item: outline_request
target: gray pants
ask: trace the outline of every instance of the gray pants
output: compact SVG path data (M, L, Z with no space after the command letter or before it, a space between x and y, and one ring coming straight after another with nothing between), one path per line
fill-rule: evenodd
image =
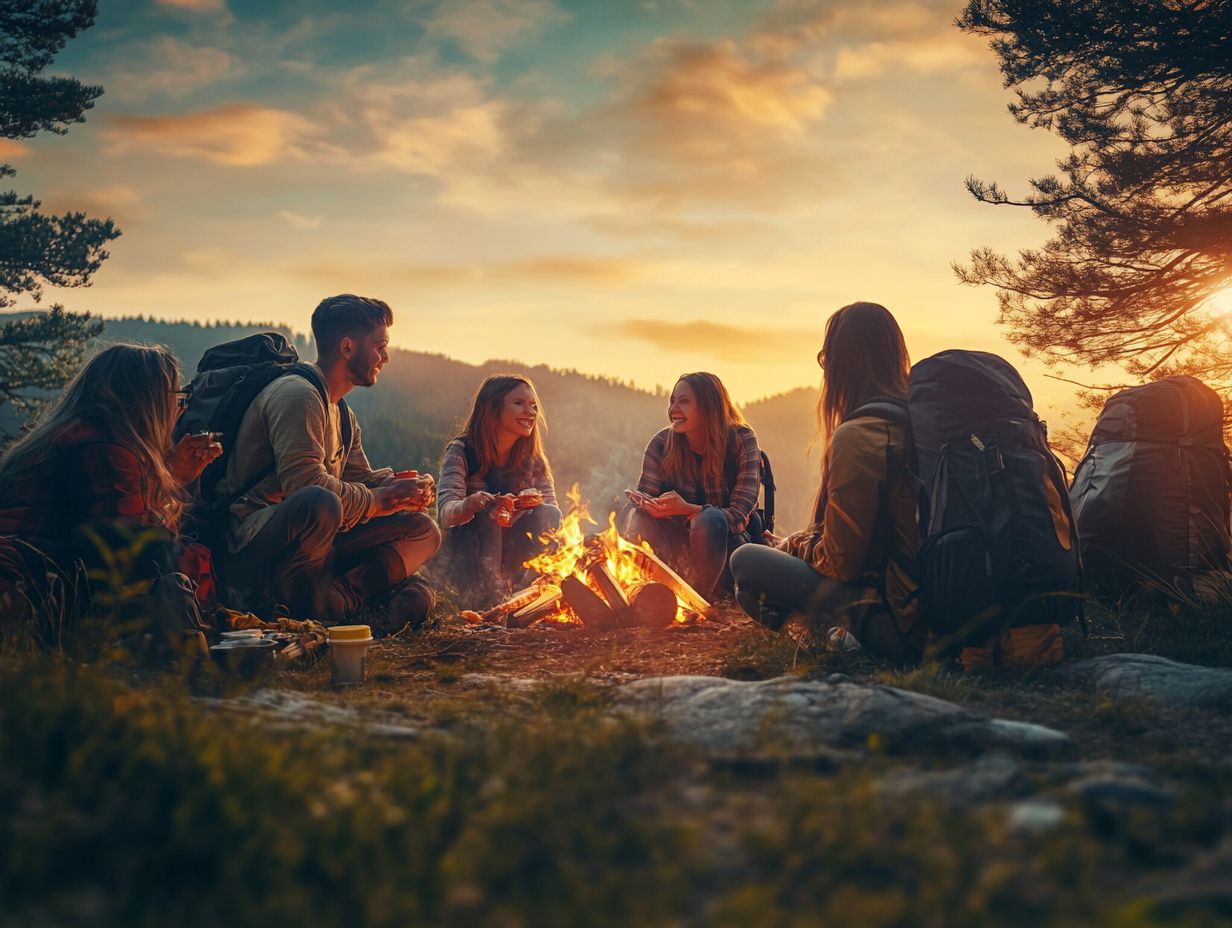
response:
M462 603L469 607L482 608L496 603L512 589L530 581L530 575L522 566L525 562L545 552L548 546L543 537L559 529L563 517L558 506L546 504L528 510L509 528L502 527L485 512L478 513L471 521L446 530L446 545L451 579L458 591Z
M424 513L401 512L373 519L344 532L339 531L342 517L341 502L335 494L319 486L300 488L278 504L272 517L240 552L226 555L223 577L230 586L250 594L269 596L287 605L293 617L314 618L331 624L359 611L365 603L388 594L427 561L440 547L441 535L435 523Z
M850 631L869 654L896 664L918 663L922 655L919 647L904 637L879 592L866 584L845 583L822 575L803 560L780 550L758 545L743 545L731 555L730 566L736 585L736 600L752 618L772 629L779 630L793 614L801 616L820 630L839 625Z

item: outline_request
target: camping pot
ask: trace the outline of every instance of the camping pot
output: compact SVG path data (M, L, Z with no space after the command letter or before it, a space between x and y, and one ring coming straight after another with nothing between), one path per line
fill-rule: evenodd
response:
M248 678L254 678L262 675L272 668L277 645L275 641L262 638L249 637L228 639L210 648L211 655L218 664L229 673Z

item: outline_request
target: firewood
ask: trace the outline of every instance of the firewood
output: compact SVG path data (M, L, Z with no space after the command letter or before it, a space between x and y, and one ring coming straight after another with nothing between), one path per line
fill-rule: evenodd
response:
M557 610L562 597L562 592L559 587L549 584L544 584L541 588L541 594L539 598L509 614L506 619L506 626L510 628L524 628Z
M503 623L507 616L538 599L542 586L535 584L514 593L503 602L486 610L481 616L482 621L497 624Z
M642 627L655 627L660 628L668 626L674 621L677 609L677 598L669 586L659 582L648 582L641 585L631 592L632 614L632 623Z
M561 589L564 600L587 628L594 630L602 630L612 627L616 620L616 614L597 593L592 590L576 575L571 575L561 582Z
M656 581L664 584L691 610L703 614L709 610L710 604L693 588L671 568L653 553L639 546L631 554L635 565L644 573L649 575Z
M588 575L610 607L619 614L629 608L629 601L616 578L612 573L605 560L601 560L591 565L587 571Z

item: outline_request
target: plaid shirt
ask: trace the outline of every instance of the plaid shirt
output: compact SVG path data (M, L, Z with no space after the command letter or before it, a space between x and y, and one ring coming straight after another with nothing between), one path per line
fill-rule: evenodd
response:
M71 428L59 438L49 456L37 466L10 476L0 488L0 535L16 536L55 557L72 557L67 545L76 527L95 521L121 521L136 525L155 525L158 519L147 510L142 490L146 477L139 460L128 450L113 442L94 427L84 423Z
M454 439L447 444L441 462L437 487L438 521L443 528L464 524L474 517L463 515L466 496L477 491L517 493L530 487L540 490L545 505L558 505L553 483L541 461L535 461L529 474L492 473L482 476L470 472L465 445L461 440ZM521 517L521 512L515 514L515 520Z
M664 428L651 439L645 451L638 491L647 496L655 497L674 489L688 502L695 505L712 506L723 509L728 519L731 533L738 534L745 531L751 514L757 506L761 483L761 468L760 451L755 432L747 425L735 426L737 467L735 485L729 489L725 481L693 487L678 486L667 481L663 474L663 464L671 428ZM729 441L729 456L733 450Z

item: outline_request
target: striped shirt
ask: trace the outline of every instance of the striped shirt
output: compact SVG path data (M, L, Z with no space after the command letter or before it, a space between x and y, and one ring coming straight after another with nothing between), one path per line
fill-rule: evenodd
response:
M465 499L469 494L480 491L517 493L530 487L538 489L545 505L558 505L553 482L541 460L534 461L529 474L517 475L489 473L482 476L470 472L465 444L456 438L447 444L442 458L437 486L438 521L442 528L464 524L474 517L465 513ZM523 513L519 512L514 515L515 522Z
M734 453L736 458L735 481L730 489L724 477L720 483L708 482L703 486L688 487L671 484L663 475L663 462L666 455L670 427L662 430L651 439L645 451L638 491L646 496L655 497L674 489L688 502L695 505L711 506L723 509L728 519L731 533L738 534L745 531L751 514L757 506L761 483L761 462L759 445L754 431L747 425L735 426L735 447L729 442L729 457Z

